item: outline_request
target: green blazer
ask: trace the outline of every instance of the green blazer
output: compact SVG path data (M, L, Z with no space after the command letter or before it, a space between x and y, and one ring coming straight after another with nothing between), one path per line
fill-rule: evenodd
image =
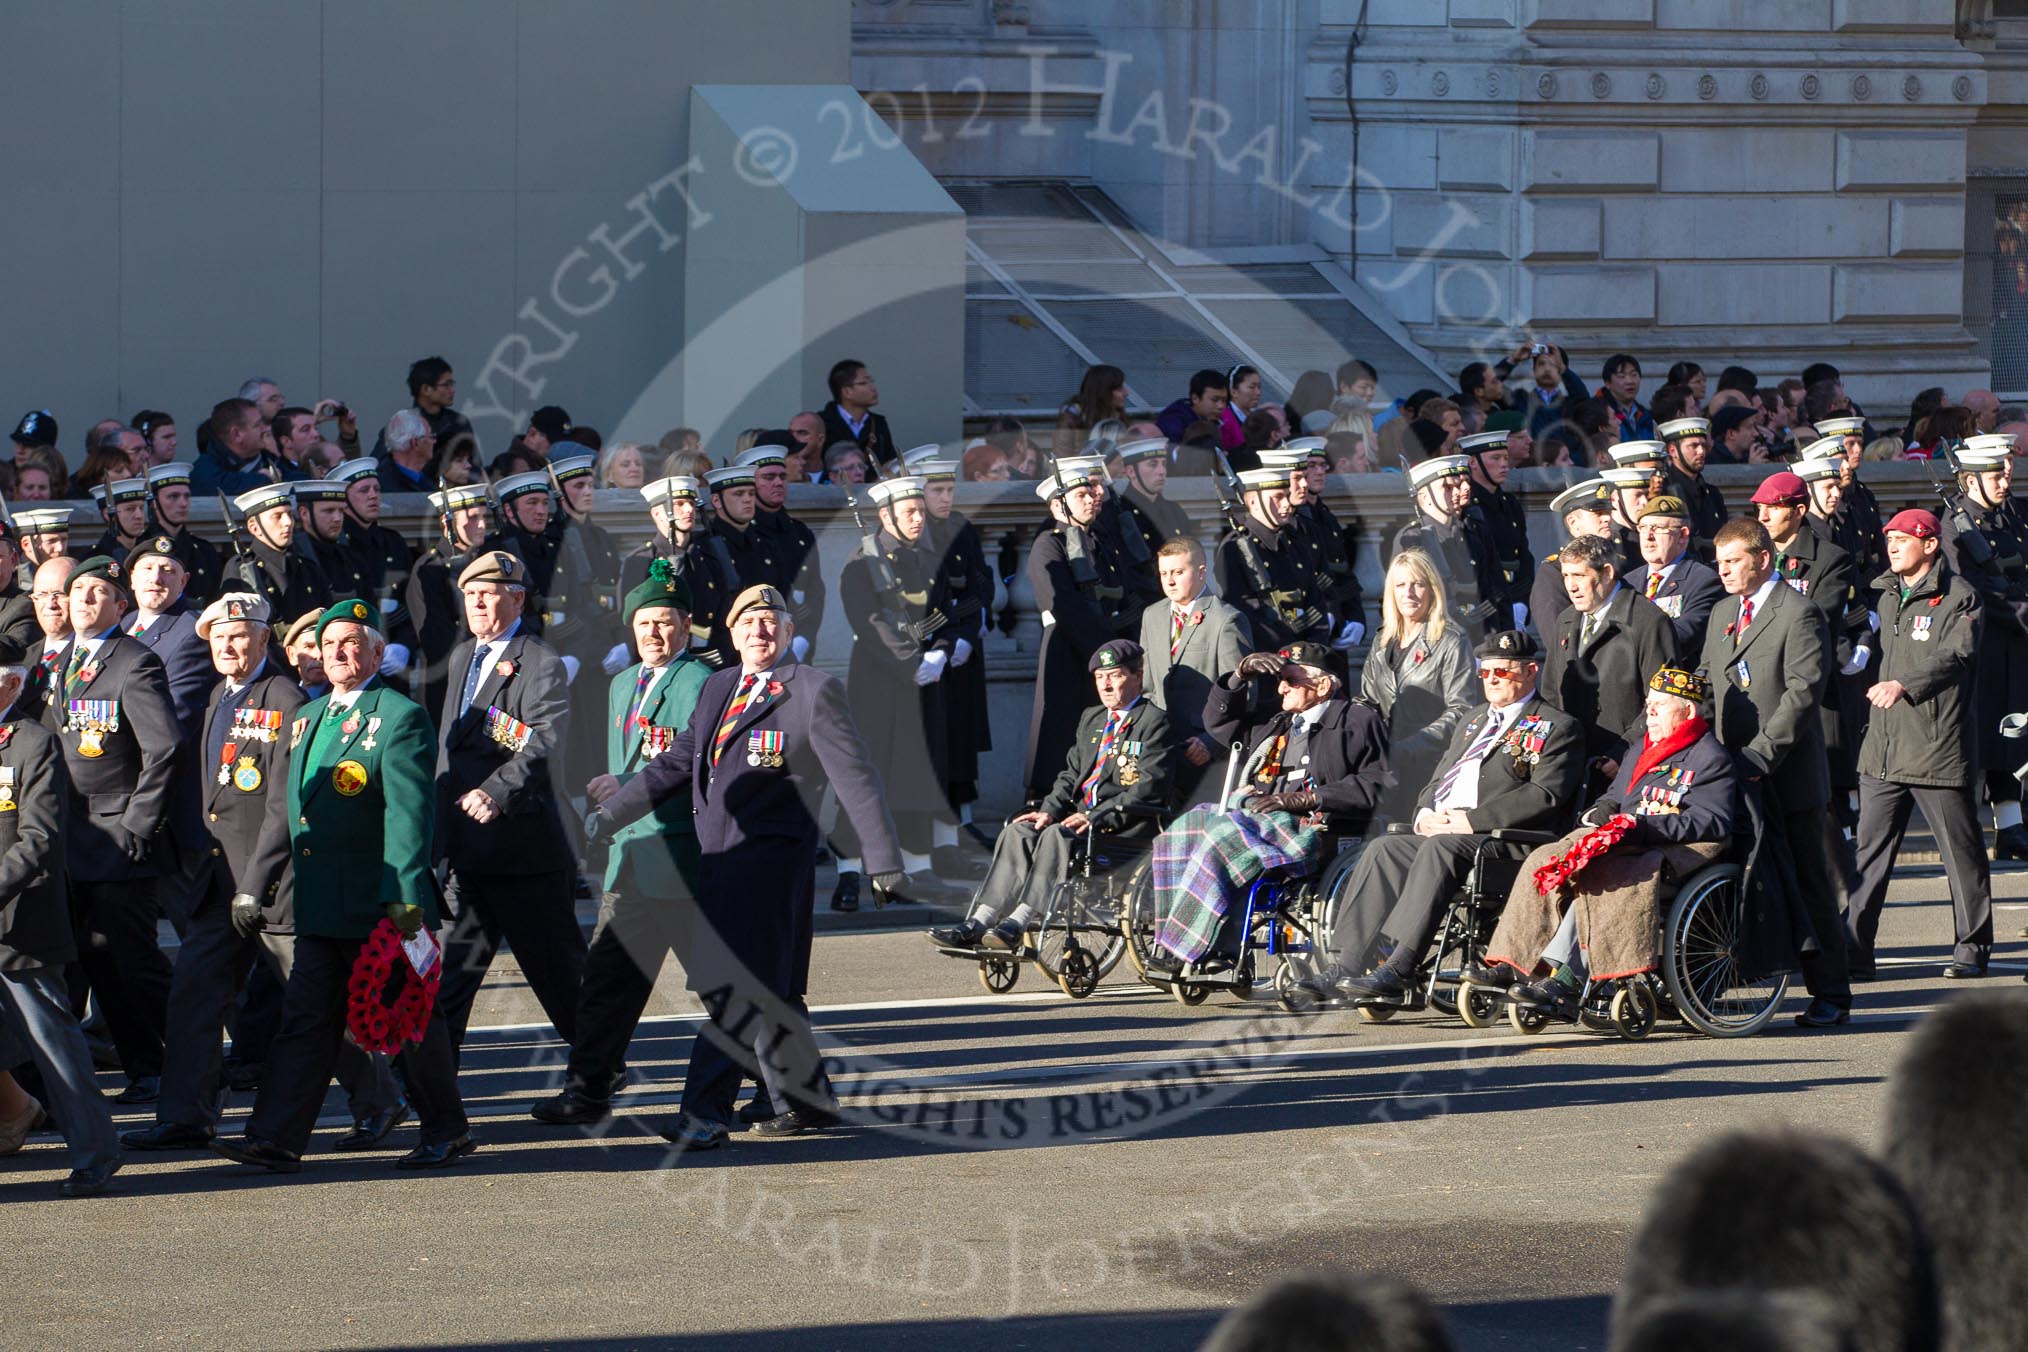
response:
M440 924L437 891L431 869L436 739L432 723L419 706L374 679L362 690L350 714L327 720L328 694L301 707L289 730L288 815L294 868L297 935L363 939L384 915L385 906L398 902L422 907L428 928Z
M648 815L619 829L614 836L603 887L614 891L626 865L632 868L630 891L647 898L668 899L694 895L699 854L689 794L677 794ZM641 669L638 663L615 676L609 688L608 769L624 785L652 758L639 723L629 725L628 717ZM689 724L699 693L711 673L703 662L680 657L650 691L640 718L656 727L669 730L668 743Z

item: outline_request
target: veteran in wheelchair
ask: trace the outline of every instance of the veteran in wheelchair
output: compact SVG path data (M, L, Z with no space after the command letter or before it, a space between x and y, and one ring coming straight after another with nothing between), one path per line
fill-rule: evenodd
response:
M1276 651L1251 654L1215 684L1205 706L1206 733L1233 748L1222 798L1182 813L1154 842L1142 919L1148 944L1145 976L1201 999L1199 976L1237 973L1223 984L1250 988L1250 972L1241 971L1254 918L1274 910L1275 897L1262 906L1264 883L1286 902L1283 884L1315 878L1332 861L1341 840L1360 837L1393 779L1387 765L1385 724L1371 707L1349 701L1324 645L1298 641Z
M1066 766L1036 808L1010 819L997 838L990 867L967 918L959 924L931 929L928 936L937 947L963 955L1024 952L1026 933L1036 926L1067 879L1091 862L1102 836L1121 842L1152 839L1170 805L1172 751L1169 724L1161 710L1143 696L1143 649L1131 639L1115 639L1097 648L1088 663L1100 702L1083 714ZM1015 968L1004 962L988 969L1010 977Z
M1482 961L1467 968L1464 979L1475 987L1511 990L1513 1000L1565 1021L1577 1021L1580 997L1591 987L1649 977L1659 971L1664 929L1664 909L1673 886L1729 853L1737 798L1734 762L1701 714L1711 696L1710 682L1688 670L1666 665L1651 678L1645 704L1646 736L1637 754L1628 755L1610 789L1585 813L1577 829L1533 851L1522 865Z
M1423 957L1441 929L1445 935L1437 956L1456 950L1468 961L1479 936L1451 934L1452 897L1496 865L1516 866L1531 846L1560 835L1575 814L1586 768L1584 731L1571 716L1539 697L1540 652L1532 635L1506 630L1487 637L1474 648L1484 701L1458 729L1419 798L1412 825L1375 839L1365 848L1346 888L1332 897L1325 930L1332 963L1298 987L1305 1004L1353 1004L1385 1011L1419 1007L1436 982Z

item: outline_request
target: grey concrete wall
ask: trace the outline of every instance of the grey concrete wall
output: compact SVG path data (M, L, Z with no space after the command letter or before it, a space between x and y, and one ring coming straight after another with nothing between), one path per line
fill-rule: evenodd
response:
M0 52L7 54L9 115L0 122L0 179L10 190L0 226L9 314L0 331L0 418L40 405L56 412L74 462L90 421L154 405L172 410L188 431L247 375L272 375L292 398L342 397L375 422L408 403L403 377L412 358L440 353L458 369L463 406L491 451L507 444L512 415L558 401L583 422L609 429L680 347L687 183L730 168L703 164L686 177L690 85L699 81L764 84L845 81L849 70L849 10L835 0L163 0L12 0L0 8Z

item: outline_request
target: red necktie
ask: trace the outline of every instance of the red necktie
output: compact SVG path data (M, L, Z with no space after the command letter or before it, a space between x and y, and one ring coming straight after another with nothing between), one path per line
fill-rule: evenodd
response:
M1179 651L1185 625L1186 611L1181 608L1172 608L1172 628L1170 648L1171 657L1173 662Z
M724 749L731 739L734 726L748 705L750 694L757 679L757 674L749 673L743 676L735 696L729 705L714 738L711 760L713 767L717 765Z
M1662 574L1657 571L1652 571L1646 585L1645 594L1646 598L1652 600L1658 592L1663 581Z
M1116 711L1109 714L1094 765L1083 786L1082 803L1087 809L1097 805L1097 792L1107 764L1114 750L1122 714Z

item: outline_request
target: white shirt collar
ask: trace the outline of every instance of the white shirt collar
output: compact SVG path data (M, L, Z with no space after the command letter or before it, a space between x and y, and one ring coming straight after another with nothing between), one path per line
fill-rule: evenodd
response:
M1756 614L1762 610L1774 588L1783 583L1779 576L1771 573L1768 579L1748 598Z

